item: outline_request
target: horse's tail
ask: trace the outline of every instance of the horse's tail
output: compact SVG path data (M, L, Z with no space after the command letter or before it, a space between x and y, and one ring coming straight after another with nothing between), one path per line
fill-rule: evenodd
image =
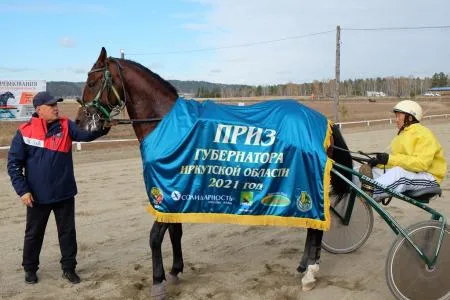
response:
M334 161L347 167L352 168L353 164L351 155L349 151L344 151L349 149L339 129L338 125L334 124L332 127L332 134L334 145L338 148L334 148L332 153L332 157ZM345 181L331 171L331 184L333 188L333 191L338 198L342 198L346 194L350 192L350 187ZM352 179L352 174L348 172L341 172L345 177L351 181ZM340 150L344 148L345 150Z

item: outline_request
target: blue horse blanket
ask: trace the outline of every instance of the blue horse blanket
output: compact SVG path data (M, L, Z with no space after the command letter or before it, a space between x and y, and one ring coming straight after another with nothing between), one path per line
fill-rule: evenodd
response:
M179 98L171 110L152 133L145 137L141 144L141 151L145 184L150 203L148 210L161 222L236 223L234 224L292 226L328 230L330 224L329 205L329 192L331 161L325 154L330 142L331 125L325 116L293 100L272 100L248 106L223 105L210 101L201 102Z

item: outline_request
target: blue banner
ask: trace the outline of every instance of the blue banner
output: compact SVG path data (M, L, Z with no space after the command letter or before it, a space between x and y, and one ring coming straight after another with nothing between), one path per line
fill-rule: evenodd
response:
M254 225L273 225L294 226L327 230L330 222L328 193L330 179L331 161L326 154L331 132L329 121L321 114L293 100L274 100L247 106L224 105L209 101L200 102L179 98L174 106L153 132L141 142L144 179L150 203L149 210L161 222L183 222L232 223Z

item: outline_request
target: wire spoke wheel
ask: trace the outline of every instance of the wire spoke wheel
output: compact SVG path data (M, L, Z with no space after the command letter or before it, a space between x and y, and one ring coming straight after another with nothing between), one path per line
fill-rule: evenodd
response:
M322 248L332 253L339 254L350 253L361 247L369 237L373 227L374 220L373 211L369 204L366 201L356 197L349 224L345 225L336 213L336 212L341 216L345 216L345 212L347 208L350 196L349 195L340 200L330 192L330 205L335 211L330 208L331 224L329 231L324 232L322 243Z
M450 229L446 225L440 251L435 266L430 270L425 262L402 235L398 235L389 252L386 264L386 278L389 288L397 299L450 299ZM409 236L413 241L424 253L430 259L435 251L440 232L440 223L437 221L429 220L412 225L406 230Z

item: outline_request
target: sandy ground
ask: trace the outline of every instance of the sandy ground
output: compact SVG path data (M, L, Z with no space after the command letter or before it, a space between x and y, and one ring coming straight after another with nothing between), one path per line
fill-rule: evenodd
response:
M0 297L7 299L147 299L152 281L150 249L148 243L148 236L154 218L145 211L147 203L141 172L140 158L136 144L108 149L74 152L75 165L79 191L76 202L76 217L78 237L78 271L82 281L79 285L71 285L62 279L59 261L60 257L55 223L52 215L49 222L41 256L38 285L25 285L21 263L26 211L13 191L5 169L5 160L0 158L0 241ZM295 270L302 254L307 230L281 227L265 227L219 224L184 224L183 244L185 268L178 286L168 286L168 299L382 299L393 299L385 281L385 260L394 236L390 228L377 216L374 231L366 244L354 253L343 255L333 255L323 251L318 286L311 292L301 292L300 277ZM385 150L396 130L392 127L364 132L343 131L351 150L377 151ZM387 210L404 226L430 218L418 209L394 200ZM450 129L449 122L429 125L438 137L446 150L447 161L450 161ZM444 196L431 202L431 206L450 217L450 179L446 178L443 187ZM167 234L163 246L166 271L171 267L171 249Z

